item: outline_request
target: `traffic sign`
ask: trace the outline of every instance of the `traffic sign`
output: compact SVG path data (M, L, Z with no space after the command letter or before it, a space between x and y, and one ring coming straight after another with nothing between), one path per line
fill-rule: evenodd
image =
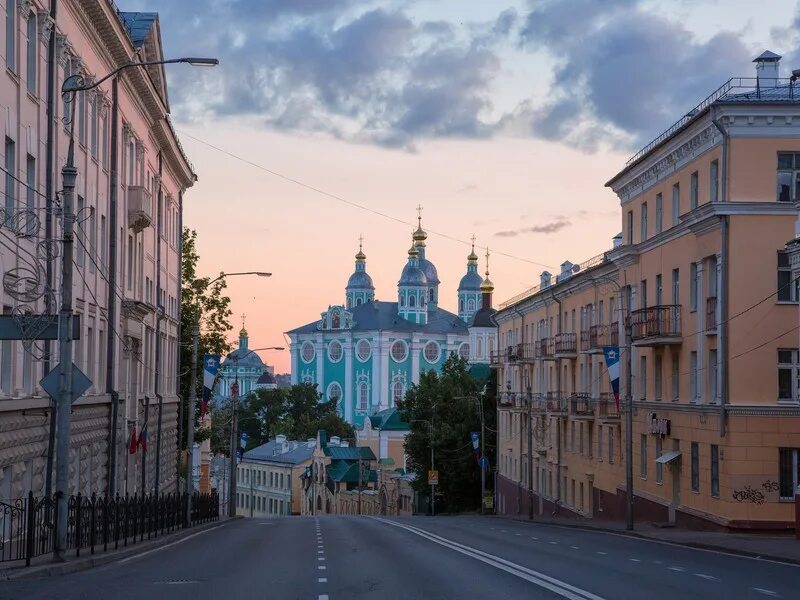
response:
M428 470L428 485L438 485L439 483L439 475L438 470Z
M489 494L489 495L484 496L484 507L488 509L492 509L494 505L494 499L493 495Z
M71 402L83 395L92 386L92 381L72 362L72 393ZM60 371L60 365L56 365L47 375L40 380L40 385L54 400L58 400Z

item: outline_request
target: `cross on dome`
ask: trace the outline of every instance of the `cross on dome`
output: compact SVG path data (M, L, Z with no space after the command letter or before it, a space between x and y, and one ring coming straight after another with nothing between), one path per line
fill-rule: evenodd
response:
M248 335L247 331L245 327L245 322L246 316L244 313L241 315L242 321L242 328L239 333L240 337L247 337Z

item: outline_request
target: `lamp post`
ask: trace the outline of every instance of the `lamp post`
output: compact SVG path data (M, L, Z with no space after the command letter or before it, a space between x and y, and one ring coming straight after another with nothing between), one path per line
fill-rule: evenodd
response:
M232 411L231 424L230 455L231 460L230 465L230 478L228 511L231 518L236 516L236 504L233 500L233 494L235 494L237 489L237 463L236 465L238 423L237 418L237 412L239 392L238 371L238 364L239 360L248 356L252 353L259 351L272 350L284 350L284 347L274 346L261 348L251 349L240 356L237 354L234 358L234 367L235 377L234 382L231 387L231 407ZM270 274L260 275L263 276L269 276Z
M71 405L73 401L72 376L72 299L73 257L74 195L78 171L75 165L74 151L75 93L93 89L105 81L126 69L145 66L178 63L185 63L197 66L215 66L219 61L214 58L180 58L163 60L125 63L97 81L87 83L83 75L74 75L66 78L61 89L62 98L71 105L70 133L66 164L62 169L62 203L63 237L61 303L59 314L59 383L57 403L56 489L57 499L55 558L62 560L67 541L67 517ZM112 126L116 127L117 115L117 88L115 77L113 89L113 101ZM112 236L116 231L116 202L110 202ZM116 199L116 181L114 176L111 180L111 192ZM112 441L116 445L116 421L112 425ZM108 323L115 318L112 307ZM112 456L116 456L116 448L112 446ZM115 253L110 260L115 261Z
M431 455L431 471L435 470L434 461L433 429L432 425L432 421L425 419L415 419L410 422L422 422L427 424L429 429L429 435ZM435 484L430 484L431 492L431 516L435 516Z

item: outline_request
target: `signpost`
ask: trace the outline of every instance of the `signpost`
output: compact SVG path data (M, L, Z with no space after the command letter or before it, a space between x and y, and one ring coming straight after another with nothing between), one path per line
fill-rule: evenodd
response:
M428 485L435 486L439 484L439 474L438 470L428 470Z

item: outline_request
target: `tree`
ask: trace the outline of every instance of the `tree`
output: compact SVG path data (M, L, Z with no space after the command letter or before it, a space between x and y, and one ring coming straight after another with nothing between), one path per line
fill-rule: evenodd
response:
M440 374L432 370L421 374L419 384L412 387L397 405L401 419L410 424L410 432L405 441L409 469L418 475L412 486L421 493L429 493L430 489L427 483L427 470L431 468L431 439L428 422L432 423L435 465L439 472L439 484L437 488L437 507L452 512L479 508L480 504L480 470L477 459L478 455L472 449L471 432L481 432L481 408L484 416L486 457L492 467L496 464L494 457L496 445L496 385L492 375L487 382L475 378L468 372L468 362L453 353L445 363ZM491 486L492 478L489 470L486 477L488 490Z
M198 386L202 386L202 355L207 354L224 354L230 351L231 347L225 336L232 328L229 318L232 313L229 307L231 299L223 293L227 285L223 277L211 283L211 277L197 277L197 266L199 258L196 245L197 232L185 227L183 231L182 265L180 363L182 367L180 374L180 393L185 415L188 410L188 401L192 393L197 394L197 390L191 390L192 341L192 328L199 324L200 329L197 378ZM185 426L180 446L185 449L187 443ZM198 430L196 439L200 442L204 434ZM199 417L200 405L196 409L195 420Z

